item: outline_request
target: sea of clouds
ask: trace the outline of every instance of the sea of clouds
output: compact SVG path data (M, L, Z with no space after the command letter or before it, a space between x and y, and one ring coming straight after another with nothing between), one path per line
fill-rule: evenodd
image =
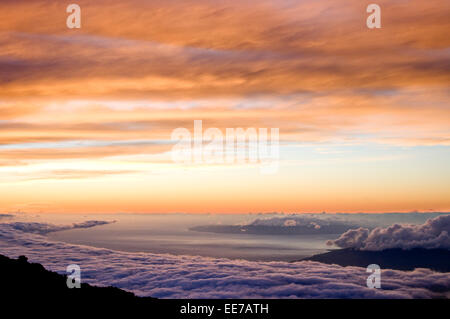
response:
M367 274L364 268L356 267L344 267L307 261L291 263L285 262L257 262L189 256L180 256L145 253L129 253L52 241L43 235L49 230L48 225L36 223L29 227L15 223L0 223L0 254L15 258L20 255L26 255L31 261L40 263L48 269L64 274L68 264L78 264L81 268L82 282L98 285L111 285L131 291L141 296L151 296L161 298L419 298L450 297L450 274L434 272L426 269L417 269L411 272L382 269L382 289L370 289L366 287Z
M428 220L423 224L419 225L399 224L395 224L388 227L378 227L371 230L362 227L349 230L341 235L338 239L326 242L329 246L334 245L343 248L352 248L362 250L378 251L387 249L398 248L404 249L421 248L431 249L435 248L450 249L450 215L442 215Z
M11 227L17 230L29 233L46 234L52 232L67 230L73 229L86 228L90 228L92 227L114 223L114 221L104 221L90 220L84 222L78 223L74 223L70 225L56 225L47 223L29 222L17 222L9 223L10 227Z

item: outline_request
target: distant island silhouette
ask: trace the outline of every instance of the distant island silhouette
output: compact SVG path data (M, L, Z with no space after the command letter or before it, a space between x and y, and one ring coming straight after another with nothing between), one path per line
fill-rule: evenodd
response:
M341 234L355 227L353 224L341 224L323 225L316 228L309 225L300 225L285 227L287 226L273 225L256 225L251 224L247 225L209 225L195 226L188 229L192 231L213 233L238 234L277 235L306 235L329 234Z
M390 249L379 251L365 251L348 248L349 249L340 249L302 259L296 261L315 261L328 264L336 264L342 266L353 266L366 267L371 264L378 264L382 269L411 270L418 268L426 268L440 272L450 272L450 251L445 249L431 249L415 248L410 250L396 249Z

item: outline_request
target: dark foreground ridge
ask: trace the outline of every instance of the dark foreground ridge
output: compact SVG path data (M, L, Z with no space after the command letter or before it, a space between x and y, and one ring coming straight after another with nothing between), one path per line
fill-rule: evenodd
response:
M363 251L352 249L342 249L336 250L306 258L301 260L315 261L328 264L336 264L342 266L355 266L366 267L371 264L378 264L383 269L412 270L419 268L426 268L440 272L450 272L450 251L443 249L428 249L416 248L411 250L391 249L380 251Z
M17 259L11 259L0 254L0 272L2 275L2 279L0 287L0 295L4 296L8 299L15 301L20 300L33 301L46 304L59 302L79 304L85 304L94 303L97 305L145 305L153 303L156 299L138 297L131 293L115 287L102 287L92 286L86 283L82 283L80 288L69 289L66 282L67 276L46 270L42 265L35 263L29 263L26 257L21 256Z

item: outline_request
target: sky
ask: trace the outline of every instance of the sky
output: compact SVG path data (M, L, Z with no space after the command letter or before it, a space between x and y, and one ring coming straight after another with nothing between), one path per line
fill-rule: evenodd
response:
M81 8L82 28L67 29L66 2L37 0L29 1L7 0L0 3L0 211L13 211L71 213L157 212L224 213L270 212L329 212L450 211L450 113L449 96L450 73L449 2L444 0L377 1L382 11L382 29L367 29L366 24L368 1L354 0L206 1L74 0ZM207 164L199 165L175 163L171 160L172 131L181 127L193 131L194 120L202 120L205 128L279 128L280 154L278 172L268 175L262 174L255 163Z

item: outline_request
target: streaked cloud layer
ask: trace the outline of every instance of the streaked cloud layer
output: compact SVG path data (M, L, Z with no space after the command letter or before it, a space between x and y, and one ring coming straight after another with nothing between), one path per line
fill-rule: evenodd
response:
M382 11L382 30L366 29L366 3L359 1L201 1L76 1L82 9L82 29L66 29L66 3L51 1L2 1L0 5L0 168L2 193L20 182L45 183L41 195L45 203L55 201L50 194L64 182L78 203L83 195L82 179L136 188L159 188L160 179L151 177L164 171L168 183L182 185L180 206L147 203L144 195L127 197L141 211L197 210L207 205L211 211L236 209L226 204L234 197L233 183L220 168L200 168L210 173L203 182L216 184L209 196L217 201L192 206L191 197L203 202L204 186L189 189L188 176L181 182L185 167L174 167L165 153L171 149L170 134L177 127L191 128L194 119L202 119L207 127L278 127L283 144L283 163L289 173L264 183L287 185L284 194L272 195L277 199L260 208L256 192L270 193L270 189L261 190L259 178L248 177L248 184L255 194L238 200L243 211L256 209L291 210L297 209L354 211L360 209L370 191L369 210L449 209L449 169L442 163L448 160L450 139L449 122L450 41L448 37L450 7L445 0L379 1ZM350 151L346 170L333 163L333 173L325 178L319 169L305 167L302 152L287 146L306 145L322 152ZM366 167L362 176L368 177L363 186L339 175L352 168L352 163L396 158L404 148L402 163L395 160L390 168L380 168L385 178L372 183L369 175L377 166ZM341 183L356 191L356 205L339 196L324 205L319 200L323 192L340 193ZM15 197L29 198L30 186L14 186L20 195L0 199L0 208L16 209ZM397 201L386 198L388 204L382 205L373 190L391 186ZM323 185L311 194L300 182L289 180L289 176L304 178ZM353 149L368 146L371 150L363 160ZM64 202L72 210L94 209L95 205L87 203L80 207ZM413 170L412 183L403 178L405 168ZM97 193L91 201L103 204L106 196ZM234 168L232 175L241 176L247 168ZM424 185L435 185L432 198ZM60 202L43 206L55 211ZM164 192L154 200L172 198ZM291 192L296 187L303 196ZM326 159L342 160L334 155Z

